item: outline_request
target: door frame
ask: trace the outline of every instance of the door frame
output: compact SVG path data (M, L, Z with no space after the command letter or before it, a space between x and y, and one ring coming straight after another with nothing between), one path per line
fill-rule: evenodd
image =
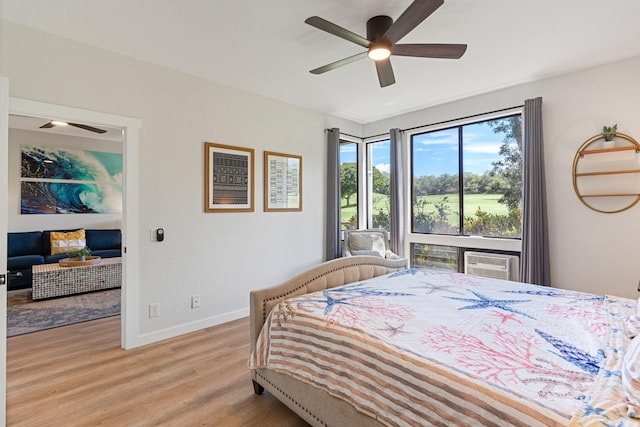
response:
M0 210L0 274L6 275L7 271L7 244L8 212L6 208L6 203L8 196L8 154L8 118L9 82L7 78L0 76L0 171L5 171L0 173L0 200L5 201L4 208ZM0 286L0 427L6 426L6 312L6 294L7 284ZM8 277L5 276L5 280L8 284Z
M64 106L9 97L9 115L17 115L47 119L55 119L72 122L78 122L97 126L101 125L123 129L123 184L122 241L123 249L122 260L121 327L121 348L128 349L141 345L138 342L139 331L138 327L139 285L139 251L138 194L139 132L142 123L139 119Z

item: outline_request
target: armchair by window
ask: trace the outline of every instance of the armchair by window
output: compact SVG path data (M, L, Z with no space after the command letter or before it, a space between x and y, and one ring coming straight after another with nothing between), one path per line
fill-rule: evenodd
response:
M344 230L344 236L343 253L344 257L360 255L378 256L389 259L397 259L402 258L390 251L390 240L388 231L380 229L368 229L364 230Z

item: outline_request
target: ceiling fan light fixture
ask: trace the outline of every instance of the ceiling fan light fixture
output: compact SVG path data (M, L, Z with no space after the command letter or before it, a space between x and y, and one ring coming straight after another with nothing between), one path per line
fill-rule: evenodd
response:
M391 52L389 48L385 46L375 46L371 48L370 48L368 52L368 57L373 60L376 61L388 59L391 54Z
M59 126L67 126L70 125L66 122L57 120L52 120L51 123L52 125Z
M312 75L322 74L367 57L374 61L380 87L385 87L395 83L395 79L389 55L424 58L437 58L458 59L466 52L467 44L420 43L398 44L399 41L443 5L446 0L413 0L410 4L395 21L390 16L384 15L375 16L369 19L366 24L366 38L317 16L306 18L304 23L367 49L356 54L311 70Z

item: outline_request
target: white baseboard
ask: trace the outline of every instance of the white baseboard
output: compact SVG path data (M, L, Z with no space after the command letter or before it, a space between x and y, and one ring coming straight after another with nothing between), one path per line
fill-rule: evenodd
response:
M218 325L245 317L249 317L249 307L246 308L222 314L193 322L187 323L137 336L132 340L128 340L128 345L126 349L130 349L157 342Z

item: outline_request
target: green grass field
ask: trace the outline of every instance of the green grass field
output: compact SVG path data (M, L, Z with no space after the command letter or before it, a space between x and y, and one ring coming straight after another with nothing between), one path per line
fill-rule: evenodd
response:
M497 214L508 215L508 210L506 206L498 202L501 196L498 194L473 194L465 196L464 200L466 215L473 215L479 207L482 211L493 214ZM355 197L351 198L352 205L347 207L345 199L342 199L341 216L343 222L347 221L356 214ZM389 211L389 200L388 196L375 193L373 207L375 213L380 209ZM457 195L450 195L448 205L453 213L449 218L450 223L457 223L457 214L459 207L457 201ZM435 211L434 203L439 203L443 198L442 194L430 196L420 197L419 200L424 200L430 203L425 209L426 213Z

